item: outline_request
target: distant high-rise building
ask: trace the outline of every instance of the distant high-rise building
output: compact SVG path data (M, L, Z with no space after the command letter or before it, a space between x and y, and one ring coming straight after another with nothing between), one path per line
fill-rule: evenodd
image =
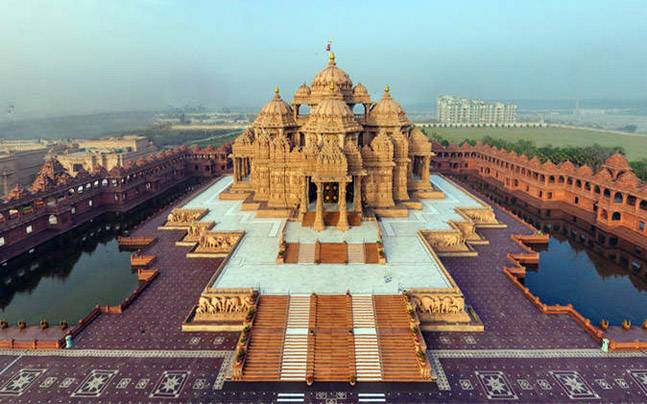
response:
M461 126L507 126L516 124L516 117L517 105L498 102L490 102L453 96L440 96L437 100L437 110L438 120L440 124L456 125Z

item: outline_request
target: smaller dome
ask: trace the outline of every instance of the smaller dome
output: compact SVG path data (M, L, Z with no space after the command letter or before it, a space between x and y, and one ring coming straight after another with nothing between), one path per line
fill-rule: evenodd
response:
M568 160L565 161L559 164L559 169L564 172L569 173L575 172L576 168L574 164Z
M353 88L353 95L356 96L369 96L367 88L363 85L364 84L359 83Z
M22 185L18 184L17 184L5 198L8 201L21 200L19 199L25 198L30 195L30 192L23 187Z
M305 82L303 83L302 83L296 91L295 94L295 98L298 97L306 97L310 96L311 92L311 90L309 86L307 86Z
M589 177L593 176L593 172L591 168L587 165L582 165L584 166L580 166L576 171L576 175L582 177Z
M386 85L382 99L379 101L370 109L368 119L368 124L372 126L406 126L411 124L401 106L391 98L389 86Z
M264 106L259 113L253 125L254 127L261 128L279 128L292 127L297 126L293 116L293 111L289 104L283 101L279 94L279 90L276 86L274 93L274 98Z
M626 170L630 169L630 167L626 159L623 155L617 153L611 156L605 161L604 166L614 169L621 170Z

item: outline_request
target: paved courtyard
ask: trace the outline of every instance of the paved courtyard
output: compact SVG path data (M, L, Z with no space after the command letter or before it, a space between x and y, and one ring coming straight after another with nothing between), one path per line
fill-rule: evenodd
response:
M335 293L342 294L349 290L354 293L396 294L407 288L450 288L451 284L441 271L439 263L425 248L417 235L419 229L448 229L450 220L462 219L453 209L460 207L482 207L481 203L439 175L433 175L430 180L445 193L446 198L441 200L424 200L422 210L411 210L406 218L383 219L379 222L364 222L361 226L353 227L347 232L341 232L330 226L320 234L295 222L289 222L285 219L256 218L254 212L240 211L241 201L220 200L218 196L232 181L231 177L225 177L186 204L186 208L208 208L210 213L201 220L216 222L215 230L243 230L247 233L215 282L214 287L228 288L253 287L267 294L313 293ZM373 242L378 239L378 226L382 226L383 243L387 261L386 265L370 264L290 264L276 265L280 235L284 227L286 242L313 243L317 240L324 242L339 242L358 243Z
M174 242L182 235L177 232L159 232L155 229L166 219L170 206L137 228L134 235L157 235L161 238L150 250L159 257L159 276L123 314L102 315L80 334L73 349L54 351L0 351L0 402L208 402L238 403L301 402L334 403L361 402L481 402L503 400L523 402L647 402L647 352L603 354L592 339L569 317L544 315L531 305L501 272L502 265L507 265L506 253L518 250L510 235L531 230L495 206L496 216L509 226L505 229L481 230L491 245L475 246L480 256L473 258L443 258L443 263L461 288L468 304L473 306L485 324L485 333L426 333L430 359L438 376L438 383L383 384L361 383L354 387L344 383L306 385L301 383L225 383L237 333L182 333L180 325L217 267L218 261L185 258L186 249L175 247ZM259 224L250 227L262 238L280 229L281 220L251 218ZM250 220L248 215L223 215L218 228L236 229L237 221ZM408 231L394 220L391 226L394 231ZM201 193L201 198L212 198L211 191ZM442 188L444 184L434 179L436 185ZM433 220L434 214L422 218Z

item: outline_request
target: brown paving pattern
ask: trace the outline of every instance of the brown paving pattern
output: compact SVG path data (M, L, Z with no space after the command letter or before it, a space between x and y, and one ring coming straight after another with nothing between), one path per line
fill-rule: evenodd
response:
M429 347L441 349L485 349L492 348L503 349L508 348L521 349L544 348L594 348L598 345L576 322L566 315L544 315L529 301L523 295L502 272L503 266L511 266L506 254L525 252L510 238L514 234L532 234L531 230L501 209L485 196L469 188L469 191L492 205L497 218L509 227L502 229L480 229L479 231L491 244L474 246L479 256L475 258L463 257L442 257L443 263L464 294L466 303L472 306L485 325L485 333L437 332L425 334Z
M121 314L103 314L91 323L75 340L75 348L126 349L232 349L238 337L238 333L210 333L206 332L188 333L182 332L181 325L185 318L196 303L200 294L214 273L221 259L187 259L185 255L190 247L176 247L174 243L183 237L183 231L160 231L156 228L164 223L168 214L172 208L181 205L183 201L162 210L131 232L132 236L157 236L159 240L143 253L158 256L155 265L160 274L145 291ZM205 184L183 200L189 199L210 185Z

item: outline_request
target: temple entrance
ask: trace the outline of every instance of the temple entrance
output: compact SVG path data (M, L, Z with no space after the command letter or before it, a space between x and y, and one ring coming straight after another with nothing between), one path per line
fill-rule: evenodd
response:
M339 188L339 184L335 182L331 183L323 183L323 203L337 203L338 201Z
M354 184L355 178L352 178L354 179L350 182L346 183L346 202L351 203L353 202L354 192Z
M311 204L315 202L317 197L317 187L315 182L311 181L311 177L306 177L306 181L308 182L308 200Z

